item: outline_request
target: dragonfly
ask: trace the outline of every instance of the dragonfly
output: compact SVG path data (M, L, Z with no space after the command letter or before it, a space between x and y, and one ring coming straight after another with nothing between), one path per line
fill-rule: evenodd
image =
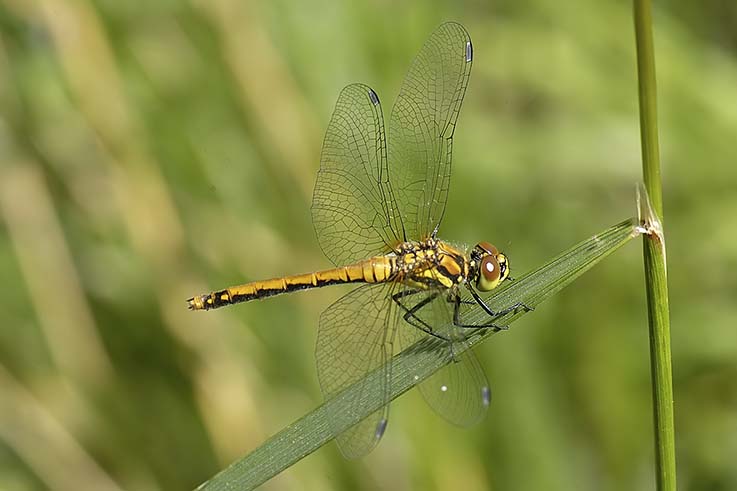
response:
M431 34L411 64L391 113L387 139L379 96L366 84L350 84L341 91L326 131L311 208L313 223L321 249L334 265L331 269L253 282L189 298L188 303L191 310L206 310L295 291L347 283L361 284L328 307L320 316L316 347L317 373L322 393L327 400L355 384L364 384L367 373L380 371L382 407L335 438L343 455L351 460L369 453L383 436L388 422L391 380L391 360L397 346L403 350L430 336L444 341L450 362L418 385L425 400L438 414L458 426L470 426L482 420L490 403L490 385L476 355L469 349L457 349L467 343L467 332L505 329L494 322L501 316L526 306L521 302L496 311L489 307L478 293L492 291L510 277L509 258L488 242L481 242L469 249L437 238L449 191L453 137L472 68L473 48L469 34L459 23L444 23ZM489 316L484 323L464 323L464 309L481 307ZM367 402L358 395L348 402L351 414L364 414Z

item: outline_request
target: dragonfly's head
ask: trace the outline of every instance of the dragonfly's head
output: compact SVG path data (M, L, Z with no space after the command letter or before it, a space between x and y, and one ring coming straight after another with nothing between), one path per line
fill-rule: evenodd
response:
M476 284L477 289L481 291L489 291L495 288L509 276L510 271L507 257L494 246L487 242L479 242L471 252L472 269Z

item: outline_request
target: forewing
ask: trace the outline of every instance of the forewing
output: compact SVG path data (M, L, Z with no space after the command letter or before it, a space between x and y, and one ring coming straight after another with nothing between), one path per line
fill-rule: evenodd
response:
M397 322L395 305L391 298L393 284L364 285L343 296L324 311L321 315L316 348L317 371L321 389L326 400L332 398L353 384L360 384L347 404L341 405L349 410L329 415L330 423L337 425L346 418L365 413L367 406L375 404L375 396L380 398L381 408L362 421L337 436L336 440L341 451L346 458L352 459L361 457L373 449L383 434L387 421L390 398L391 368L389 362L393 353L393 344ZM379 371L379 386L374 377L364 377L375 370Z
M456 23L444 23L433 32L411 64L391 114L388 149L390 175L393 187L400 204L406 239L422 239L436 232L443 215L447 198L451 170L452 142L457 119L469 79L472 62L472 47L469 35L462 26Z
M478 423L486 414L490 401L490 390L486 376L474 352L470 348L460 353L466 342L463 330L452 323L452 304L447 301L445 294L438 296L414 314L417 319L432 327L434 333L452 341L448 341L446 355L450 362L417 386L427 403L441 416L455 425L466 427ZM399 327L399 337L402 349L406 349L429 334L403 321ZM410 307L419 304L428 293L421 292L409 300Z
M375 92L366 85L352 84L342 90L326 132L321 158L321 164L313 194L312 211L313 222L321 248L328 258L336 265L343 265L364 259L370 256L390 251L399 241L401 225L397 208L388 178L384 125L381 105Z

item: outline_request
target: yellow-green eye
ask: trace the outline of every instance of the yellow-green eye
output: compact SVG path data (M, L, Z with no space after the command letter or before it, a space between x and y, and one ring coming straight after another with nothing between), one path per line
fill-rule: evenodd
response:
M492 255L486 255L481 260L479 268L477 283L477 288L481 291L490 291L500 284L502 272L498 260Z

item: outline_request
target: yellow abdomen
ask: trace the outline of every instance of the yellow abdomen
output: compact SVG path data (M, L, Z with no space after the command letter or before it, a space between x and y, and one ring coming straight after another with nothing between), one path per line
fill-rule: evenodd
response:
M203 295L199 295L188 299L189 309L194 310L207 310L233 304L299 290L326 286L334 284L355 283L378 283L386 281L393 277L396 271L396 257L392 255L375 257L350 265L316 272L252 282Z

